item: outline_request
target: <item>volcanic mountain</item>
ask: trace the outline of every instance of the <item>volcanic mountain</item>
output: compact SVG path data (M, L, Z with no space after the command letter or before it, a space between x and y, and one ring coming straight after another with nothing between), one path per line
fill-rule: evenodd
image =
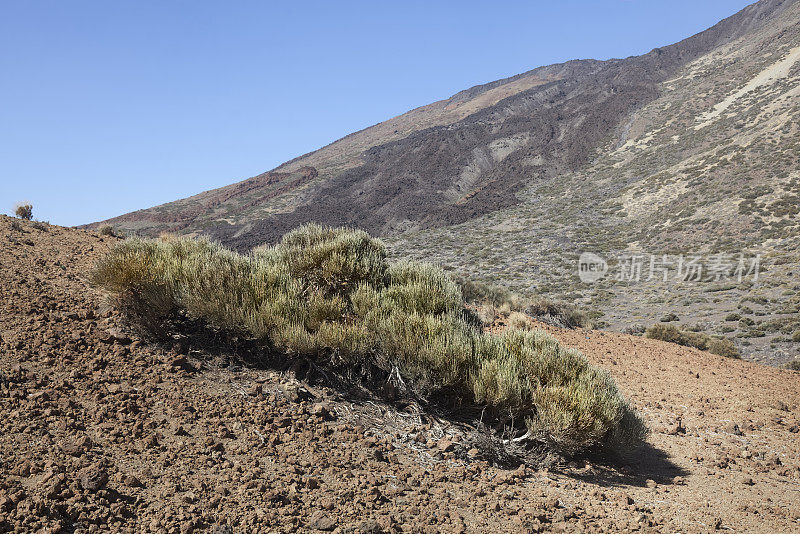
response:
M221 188L98 223L147 236L165 232L207 234L240 251L273 241L288 230L309 221L359 227L385 238L397 255L427 257L475 277L499 282L521 293L552 294L597 308L601 326L638 329L674 309L686 328L714 329L713 333L736 335L743 352L777 364L797 354L797 346L783 343L800 327L794 271L799 243L800 183L797 116L800 84L800 1L761 0L695 36L640 56L603 61L579 60L537 68L519 75L475 87L355 133L258 176ZM628 283L610 278L593 285L582 284L576 275L577 256L588 249L611 260L623 254L748 257L749 266L757 255L769 276L753 281L712 279L708 285ZM779 321L763 326L765 314Z

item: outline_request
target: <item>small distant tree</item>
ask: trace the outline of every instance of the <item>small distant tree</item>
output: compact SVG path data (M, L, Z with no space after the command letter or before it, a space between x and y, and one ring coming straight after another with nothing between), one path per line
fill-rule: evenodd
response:
M32 205L29 203L21 203L16 205L15 209L15 213L17 217L27 220L32 220Z

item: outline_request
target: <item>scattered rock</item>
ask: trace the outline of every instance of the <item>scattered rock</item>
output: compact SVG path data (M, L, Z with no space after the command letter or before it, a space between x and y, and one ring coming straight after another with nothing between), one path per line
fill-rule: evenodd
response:
M104 487L108 480L108 476L105 470L98 466L90 466L80 471L78 475L78 479L82 488L91 492L96 492Z
M308 521L308 528L324 531L331 531L335 529L337 525L335 521L326 513L320 510L318 510L312 513Z
M448 452L453 450L456 444L450 439L446 437L442 437L444 438L439 439L436 445L437 450L444 452Z
M84 435L77 438L66 441L62 446L62 450L67 454L74 456L80 456L92 448L92 441L88 436Z

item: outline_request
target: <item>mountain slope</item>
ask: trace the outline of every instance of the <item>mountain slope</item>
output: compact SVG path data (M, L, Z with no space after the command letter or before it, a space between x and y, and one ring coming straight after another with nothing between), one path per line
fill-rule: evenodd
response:
M749 7L708 30L672 46L656 49L643 56L607 61L582 60L544 67L507 79L477 87L348 136L317 151L288 162L273 171L233 185L107 221L122 228L155 234L165 230L209 233L241 249L273 240L290 228L309 221L359 226L381 235L464 222L492 211L518 204L517 192L531 184L585 167L634 111L657 98L664 82L683 65L776 19L786 10L788 2L768 0Z
M389 239L398 255L431 257L481 278L493 279L524 293L551 293L597 307L605 313L603 321L614 329L647 326L674 312L684 328L700 328L714 334L734 336L744 355L777 365L800 353L791 337L800 327L800 285L797 278L800 242L800 116L800 3L785 4L779 16L682 67L660 85L658 97L633 112L617 137L609 140L590 164L575 172L539 181L519 193L519 205L452 227L403 234ZM710 260L726 256L737 265L740 253L748 258L747 268L758 254L762 255L759 280L707 279L697 283L675 280L677 260L697 256ZM596 252L611 261L626 254L644 256L642 281L615 280L612 276L589 286L577 278L577 256L586 251ZM652 256L660 260L665 253L673 263L669 280L646 280Z
M229 347L204 337L175 337L173 345L149 344L126 330L127 324L83 278L115 239L92 233L0 217L0 461L0 532L311 532L330 531L362 533L441 532L707 532L715 527L739 531L791 532L798 530L797 487L800 476L800 373L720 357L692 349L616 333L550 329L565 345L577 347L595 364L607 369L653 430L647 447L611 466L594 460L553 465L549 470L533 465L504 469L491 464L474 445L475 428L410 406L363 400L293 373L303 368L248 352L244 339Z
M641 56L605 61L581 60L545 67L475 88L356 133L259 176L214 191L112 219L114 226L147 234L169 231L208 234L239 250L272 241L287 230L308 221L361 227L384 237L398 256L432 259L468 275L506 285L519 292L570 300L597 311L599 326L638 331L673 313L681 327L734 338L743 356L778 365L800 355L800 311L800 287L796 275L800 261L800 115L800 3L795 0L762 0L693 37ZM762 278L742 280L705 279L697 284L677 279L615 280L621 255L637 255L647 260L669 254L672 265L691 257L738 259L751 259L760 253ZM609 276L595 284L584 284L577 275L578 256L588 250L609 260Z

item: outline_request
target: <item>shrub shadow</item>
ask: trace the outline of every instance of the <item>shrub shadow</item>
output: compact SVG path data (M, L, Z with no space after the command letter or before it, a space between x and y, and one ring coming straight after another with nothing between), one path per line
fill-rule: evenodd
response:
M632 486L645 487L649 480L661 485L675 484L675 478L688 476L689 472L672 461L667 453L646 442L642 447L623 457L611 458L589 458L592 462L588 468L580 469L565 469L560 472L566 476L605 487Z
M409 391L401 391L391 386L391 373L376 367L354 371L326 365L303 357L293 357L271 349L256 341L207 326L205 322L176 315L168 320L157 337L149 336L149 340L171 354L199 357L199 361L234 372L242 368L260 369L292 374L308 386L329 388L344 400L355 403L380 403L384 408L402 412L417 412L424 421L438 421L459 429L465 439L455 456L465 461L474 461L465 453L472 447L480 451L478 458L502 469L517 469L522 463L534 468L545 467L566 476L602 486L645 486L650 479L660 484L671 484L676 476L685 476L687 471L673 463L667 454L648 443L626 456L583 456L589 461L588 468L574 469L568 459L559 456L542 444L533 442L515 443L507 439L522 432L502 424L491 426L483 424L487 408L475 404L453 403L456 397L443 393L422 398Z

